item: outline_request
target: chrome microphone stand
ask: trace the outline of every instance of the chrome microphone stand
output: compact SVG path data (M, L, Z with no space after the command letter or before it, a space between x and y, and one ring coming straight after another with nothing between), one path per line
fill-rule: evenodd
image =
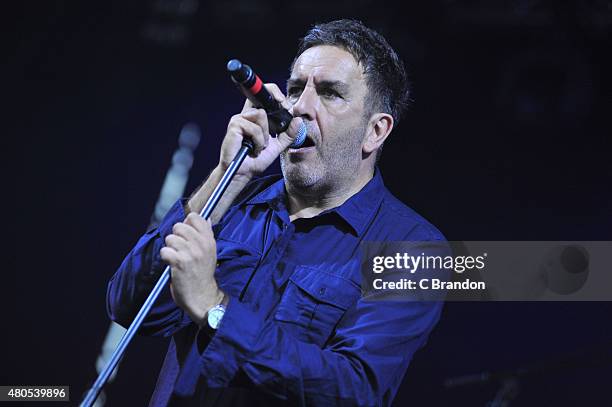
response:
M266 89L261 80L248 65L244 65L240 61L233 59L228 62L227 67L232 79L245 96L250 99L254 106L263 107L267 114L271 131L276 134L286 131L293 117ZM119 342L116 349L81 403L80 407L91 407L122 357L128 345L150 311L154 303L170 279L170 266L166 266L161 276L128 329ZM242 146L228 167L225 173L200 213L201 218L208 219L223 195L237 171L249 153L254 150L254 145L249 139L243 139ZM307 126L302 122L293 142L292 147L299 147L307 137Z
M138 330L162 291L170 279L170 265L166 267L151 292L129 327L119 342L115 350L104 369L100 373L80 405L82 407L91 407L94 403L103 387L106 383L125 352L130 342ZM213 211L249 152L253 150L254 146L250 140L244 139L240 149L230 164L225 173L200 212L200 216L207 220L210 217Z

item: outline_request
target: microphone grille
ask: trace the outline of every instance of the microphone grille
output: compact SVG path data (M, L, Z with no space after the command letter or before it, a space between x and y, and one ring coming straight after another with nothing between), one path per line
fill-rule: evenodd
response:
M306 125L302 122L298 130L296 137L293 142L290 146L292 148L298 148L305 142L307 134L308 133Z

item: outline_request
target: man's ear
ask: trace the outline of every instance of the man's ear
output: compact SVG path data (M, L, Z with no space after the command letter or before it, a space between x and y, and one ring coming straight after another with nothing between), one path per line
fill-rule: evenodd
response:
M381 146L392 131L394 123L393 117L386 113L375 113L370 119L367 134L362 149L364 154L370 154Z

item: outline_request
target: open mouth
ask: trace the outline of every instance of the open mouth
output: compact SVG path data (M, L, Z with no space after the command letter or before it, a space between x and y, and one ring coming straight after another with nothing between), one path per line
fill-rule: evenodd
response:
M303 144L299 147L292 150L298 150L310 147L314 147L315 145L315 144L312 138L308 135L307 135L306 139L305 139Z

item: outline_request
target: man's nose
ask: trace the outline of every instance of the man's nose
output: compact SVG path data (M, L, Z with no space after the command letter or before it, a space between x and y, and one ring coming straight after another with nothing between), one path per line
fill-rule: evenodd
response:
M300 96L289 111L295 117L302 117L303 119L311 121L315 119L318 100L318 97L315 89L310 86L306 86L303 90Z

